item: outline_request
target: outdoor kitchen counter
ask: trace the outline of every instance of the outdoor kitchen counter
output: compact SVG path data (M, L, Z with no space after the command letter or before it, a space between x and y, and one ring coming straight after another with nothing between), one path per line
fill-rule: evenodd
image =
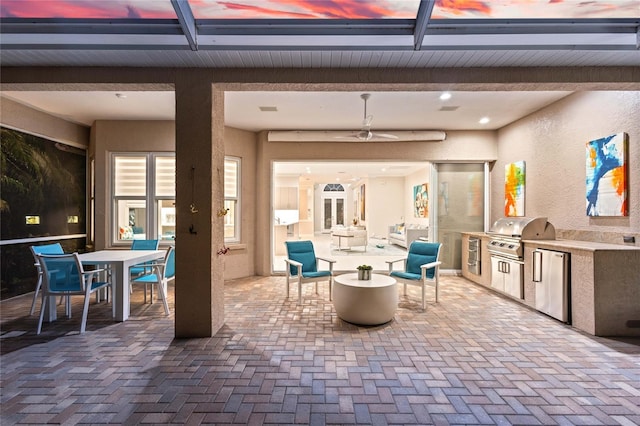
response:
M600 336L640 336L640 246L633 246L575 240L528 240L523 240L524 250L524 300L513 298L514 302L520 302L535 309L535 284L533 280L533 251L538 248L570 253L570 272L571 325L576 328L590 334ZM483 232L462 232L462 274L465 278L490 289L491 276L490 259L486 246L491 238ZM468 256L466 249L469 237L481 238L481 274L477 275L469 272L466 264Z
M532 279L533 275L532 260L534 250L538 248L570 253L570 278L571 322L572 326L587 333L598 336L640 336L640 247L574 240L523 240L525 250L524 257L525 262L524 275L525 304L535 307L535 284Z
M533 244L540 248L563 251L564 250L572 249L594 251L603 250L626 251L624 250L640 251L640 246L634 246L605 243L593 242L589 241L569 240L555 239L557 240L523 240L524 245Z

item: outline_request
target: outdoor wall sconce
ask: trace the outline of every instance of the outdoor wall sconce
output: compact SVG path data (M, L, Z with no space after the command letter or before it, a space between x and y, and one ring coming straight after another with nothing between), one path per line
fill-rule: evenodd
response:
M218 209L217 215L218 217L222 217L226 215L229 211L229 209L228 208L224 208L219 210Z

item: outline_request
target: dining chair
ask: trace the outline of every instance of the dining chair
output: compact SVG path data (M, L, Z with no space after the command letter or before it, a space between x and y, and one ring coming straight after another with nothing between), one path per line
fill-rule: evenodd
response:
M332 300L333 268L333 264L337 261L330 259L315 256L314 246L311 241L306 240L304 241L286 241L287 258L285 260L287 265L286 272L286 297L289 297L290 280L295 279L298 284L298 303L302 304L302 283L315 282L316 294L318 293L318 281L328 281L329 287L329 299ZM328 263L328 270L318 270L318 262L320 260Z
M422 291L422 310L426 309L426 303L425 294L427 286L435 287L435 301L438 302L439 284L439 267L441 263L439 257L442 243L432 243L416 240L410 245L407 257L391 261L386 261L389 268L389 275L395 278L398 283L404 284L404 294L406 297L407 291L407 285L420 286ZM398 271L393 270L394 263L401 261L404 263L404 271Z
M36 303L42 284L43 278L42 273L42 269L37 256L39 254L64 254L64 251L60 243L52 243L54 244L49 244L34 246L29 247L34 258L34 265L37 271L37 282L31 306L29 315L33 315L35 308ZM60 302L61 304L64 300L64 297L61 297Z
M166 315L169 315L169 311L167 297L167 287L169 281L175 280L175 246L170 246L167 251L163 262L151 262L152 273L145 274L138 277L131 281L132 284L144 284L144 303L146 303L147 285L150 285L150 302L153 303L153 285L158 285L158 290L161 297Z
M111 281L99 281L94 277L99 277L103 269L96 269L89 271L84 270L77 253L59 255L49 254L38 254L37 257L42 270L43 281L42 282L42 300L38 325L36 334L40 334L41 330L48 297L55 296L63 296L84 295L84 302L80 333L85 333L90 297L91 293L96 292L111 285ZM69 303L68 308L67 316L70 317L71 307Z
M142 239L140 240L133 240L131 246L131 250L158 250L160 240L156 239ZM135 276L151 272L151 268L149 266L149 262L145 262L145 263L134 266L130 268L130 272L131 276Z

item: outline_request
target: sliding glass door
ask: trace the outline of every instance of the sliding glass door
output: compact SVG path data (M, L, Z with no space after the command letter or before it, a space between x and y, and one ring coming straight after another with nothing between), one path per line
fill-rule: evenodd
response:
M431 179L437 184L432 186L437 189L437 199L434 200L436 213L432 225L434 240L443 243L440 257L442 269L461 270L461 232L483 232L485 228L486 204L486 176L488 176L488 167L483 163L462 164L446 163L434 164L434 172Z

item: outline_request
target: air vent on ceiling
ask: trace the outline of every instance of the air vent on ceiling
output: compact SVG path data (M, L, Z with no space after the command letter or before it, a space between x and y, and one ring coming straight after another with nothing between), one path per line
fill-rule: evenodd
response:
M449 112L451 111L455 111L460 107L458 106L443 106L438 110L441 111Z
M259 106L260 111L265 112L277 112L277 107L275 106Z

